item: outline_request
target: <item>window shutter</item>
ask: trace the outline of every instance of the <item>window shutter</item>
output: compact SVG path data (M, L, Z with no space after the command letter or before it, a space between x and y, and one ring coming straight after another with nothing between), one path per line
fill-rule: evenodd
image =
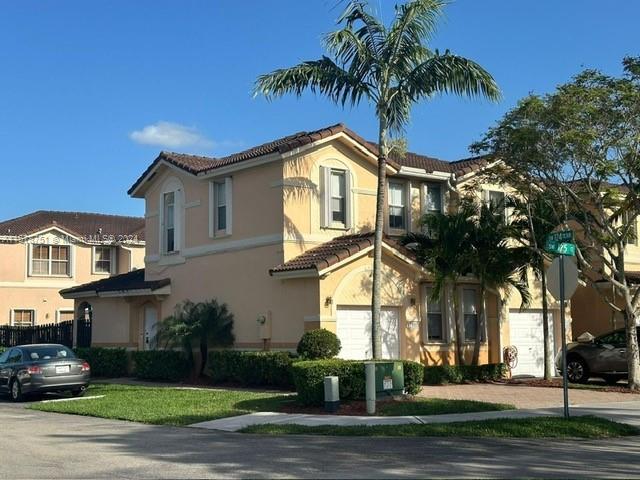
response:
M225 197L226 207L226 226L225 233L230 236L232 232L232 217L233 219L232 211L233 207L232 206L232 177L227 177L225 180Z
M329 228L330 211L329 213L330 197L330 168L320 166L320 198L321 216L320 214L321 226L323 228Z
M352 193L351 174L349 170L345 170L345 229L352 229Z

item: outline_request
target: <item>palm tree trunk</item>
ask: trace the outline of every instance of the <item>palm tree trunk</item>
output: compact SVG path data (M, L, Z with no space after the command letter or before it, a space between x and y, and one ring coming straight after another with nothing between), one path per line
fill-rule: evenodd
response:
M373 276L372 289L372 302L371 306L372 316L372 353L373 359L380 359L382 355L380 321L381 306L382 268L382 245L384 224L386 181L386 164L388 152L387 143L387 127L385 118L380 118L379 131L378 182L376 196L376 212L374 238Z
M474 348L472 360L472 365L479 365L479 358L481 343L485 321L486 310L485 301L485 289L481 284L480 291L480 298L479 313L476 318L476 336L474 344Z
M546 274L544 268L544 260L539 267L541 278L542 302L543 326L544 356L544 379L550 380L554 371L553 353L552 336L550 331L547 294L546 283Z

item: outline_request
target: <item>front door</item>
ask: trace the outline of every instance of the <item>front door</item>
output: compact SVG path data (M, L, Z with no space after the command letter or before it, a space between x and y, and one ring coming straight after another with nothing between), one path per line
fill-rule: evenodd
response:
M157 326L158 320L157 309L152 306L145 306L144 311L144 333L143 331L144 350L152 350L156 348L157 344Z

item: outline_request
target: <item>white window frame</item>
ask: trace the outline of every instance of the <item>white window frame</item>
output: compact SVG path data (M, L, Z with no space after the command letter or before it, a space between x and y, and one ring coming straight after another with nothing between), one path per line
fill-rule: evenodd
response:
M16 326L15 323L15 313L18 311L31 311L32 313L32 317L33 321L31 326L33 326L37 325L37 313L36 309L32 308L24 307L26 308L22 308L18 307L20 308L12 308L10 311L10 325L12 326Z
M410 216L411 208L411 186L409 180L399 179L391 179L387 181L386 204L386 223L388 232L393 235L398 235L403 234L409 231L411 223L411 214ZM391 184L400 185L403 189L403 194L402 196L404 205L401 206L404 208L403 217L404 226L401 228L391 227L390 222L391 207L400 207L397 205L393 205L390 203L391 197Z
M61 321L60 317L62 313L71 313L73 317L72 320L75 320L76 313L74 309L70 309L62 308L56 310L56 323L60 323Z
M321 228L325 229L348 230L352 228L352 186L351 173L349 169L324 166L320 166L320 170L321 200L322 198L321 209ZM333 212L331 206L331 201L335 196L332 190L332 184L331 180L334 173L343 174L344 176L345 193L344 198L344 222L333 222Z
M29 244L28 267L28 277L43 277L66 278L73 278L74 250L71 245L64 244ZM66 274L52 274L52 266L54 262L52 258L52 247L64 247L68 249L67 270L68 270ZM33 247L44 247L48 247L48 265L46 274L34 273L33 270L33 260L34 262L33 251Z
M444 184L440 182L426 182L422 184L422 214L424 215L430 213L444 213L445 209L445 205ZM440 193L440 210L436 212L427 210L427 203L429 187L438 186Z
M424 338L423 343L428 344L440 344L447 343L449 338L449 328L447 311L448 313L445 290L441 291L439 303L440 303L441 327L441 339L433 339L429 338L429 304L431 301L430 296L430 292L433 288L433 284L423 284L423 307L424 315L423 313L424 325L423 332Z
M210 238L222 237L232 235L233 225L233 181L232 177L225 177L227 178L213 180L209 182L209 234ZM218 189L217 185L221 185L224 184L225 192L225 229L218 229L218 210L217 197Z
M503 215L505 224L508 220L509 214L506 203L507 195L505 191L494 189L486 189L481 192L483 196L482 200L485 205L489 205L491 201L491 193L497 193L502 195L504 204L503 207Z
M97 275L112 275L117 273L117 250L115 246L103 245L94 245L92 248L92 274ZM99 248L105 248L109 249L110 255L110 263L109 272L104 272L96 270L96 265L97 259L96 250Z
M184 189L180 180L175 177L170 177L164 182L163 187L159 193L159 206L158 210L159 216L159 250L161 255L167 256L179 254L183 246L184 224ZM168 252L166 243L165 194L174 193L174 223L173 227L174 231L174 250Z
M475 343L475 338L466 339L466 336L464 316L465 316L464 293L465 290L472 290L475 292L476 310L476 315L480 316L481 310L480 302L482 302L479 286L471 284L464 284L459 286L458 290L460 310L458 313L460 322L462 329L461 336L463 340L463 343ZM481 338L481 343L486 343L486 336L484 330L476 333L479 334ZM485 312L485 330L487 327L486 311Z

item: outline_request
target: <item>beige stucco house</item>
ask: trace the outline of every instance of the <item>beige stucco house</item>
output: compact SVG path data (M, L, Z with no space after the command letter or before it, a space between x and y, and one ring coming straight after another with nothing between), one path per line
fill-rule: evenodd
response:
M60 322L77 318L73 300L62 298L59 294L60 290L136 269L144 266L144 219L91 213L46 211L38 211L24 216L0 222L0 325L7 324L25 326Z
M300 132L226 157L212 158L162 152L128 191L135 198L144 199L146 249L144 279L139 271L61 291L63 298L90 303L94 314L94 343L125 346L133 349L152 348L157 322L171 314L176 304L186 299L198 301L214 298L227 303L235 318L236 349L294 349L305 330L322 327L337 333L342 343L341 357L366 358L370 355L372 240L375 206L377 148L341 124L310 132ZM429 302L430 276L396 240L417 225L419 217L426 212L445 211L455 204L462 188L481 171L492 166L484 157L450 162L412 153L389 162L384 254L383 321L383 355L418 360L428 365L454 362L453 323L456 314L463 320L466 353L470 356L476 333L483 336L482 362L500 362L504 346L516 345L520 353L519 373L539 374L542 370L542 335L539 288L532 284L534 301L529 310L519 311L520 300L515 292L507 298L493 294L488 303L488 332L474 332L479 299L476 279L465 278L438 302ZM478 200L498 198L505 194L497 186L481 185L477 188ZM461 311L453 311L453 296L460 298Z

